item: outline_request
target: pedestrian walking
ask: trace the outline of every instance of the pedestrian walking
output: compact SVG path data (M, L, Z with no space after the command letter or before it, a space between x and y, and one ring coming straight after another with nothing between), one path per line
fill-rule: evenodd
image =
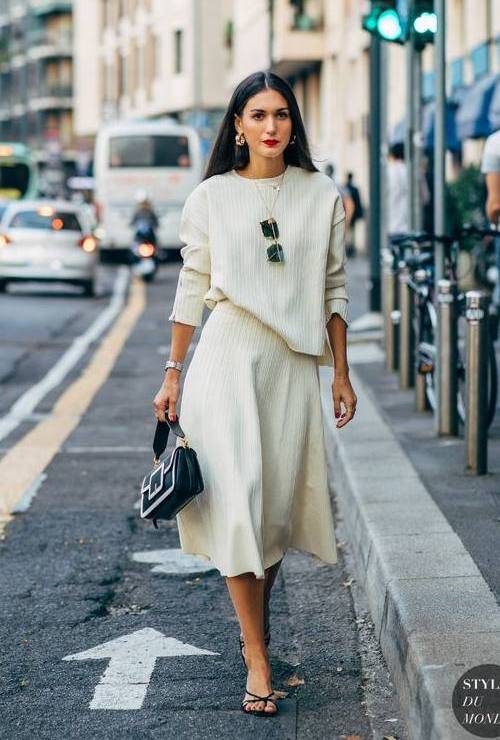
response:
M408 207L407 203L408 195L407 172L403 143L397 142L390 146L388 155L387 172L387 192L386 196L388 225L388 235L394 235L408 232Z
M346 180L344 187L352 200L353 206L352 216L349 224L349 228L346 231L346 253L348 257L356 255L356 244L355 233L356 223L364 217L364 210L359 189L354 182L354 176L352 172L348 172L346 176Z
M354 201L348 189L339 182L336 186L341 197L345 215L345 233L347 234L350 228L355 209ZM325 174L333 180L335 180L335 167L330 161L325 167Z
M269 594L288 547L305 550L327 563L337 563L334 524L328 490L318 364L333 365L332 394L337 427L344 427L355 415L356 396L350 382L346 353L347 301L343 207L336 185L312 164L304 126L294 93L286 81L273 73L257 72L244 79L234 91L214 143L205 176L185 201L180 229L182 264L170 319L173 323L170 356L163 382L153 404L158 419L176 418L180 392L179 377L195 326L201 326L204 303L211 309L185 376L179 418L190 444L197 453L206 488L176 515L182 551L211 560L224 578L240 625L240 648L247 671L246 691L242 711L269 717L279 712L272 686L268 647L270 639Z

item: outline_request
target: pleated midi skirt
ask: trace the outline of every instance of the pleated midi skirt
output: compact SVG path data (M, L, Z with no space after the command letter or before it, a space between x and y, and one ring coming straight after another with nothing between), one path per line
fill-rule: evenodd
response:
M326 563L337 563L334 523L328 487L318 368L315 356L291 350L281 336L250 313L227 300L217 302L204 325L184 379L178 412L180 422L190 444L197 453L205 485L204 491L179 512L177 520L181 548L184 553L197 555L209 561L226 577L253 572L257 578L264 578L264 570L282 558L289 547L307 551Z

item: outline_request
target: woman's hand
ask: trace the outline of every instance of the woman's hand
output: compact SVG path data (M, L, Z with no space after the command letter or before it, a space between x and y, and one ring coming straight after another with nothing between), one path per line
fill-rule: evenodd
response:
M335 418L341 417L335 426L338 428L345 426L354 416L356 409L357 398L353 389L348 375L340 374L335 374L332 386L332 390ZM341 401L346 409L341 415Z
M153 406L156 417L162 422L166 422L165 412L168 411L169 420L176 421L176 404L180 394L180 381L179 383L180 372L174 368L169 368L166 372L164 380L160 389L156 395L153 402Z

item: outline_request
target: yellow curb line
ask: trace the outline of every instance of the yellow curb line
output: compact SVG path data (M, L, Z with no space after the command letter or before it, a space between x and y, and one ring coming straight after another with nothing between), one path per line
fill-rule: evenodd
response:
M140 278L134 277L131 285L129 299L125 308L97 349L79 377L64 391L55 404L49 417L41 421L10 449L0 461L0 539L4 539L1 534L12 517L11 513L24 494L34 483L51 461L61 446L78 424L98 391L107 379L136 323L146 306L146 291L144 283Z

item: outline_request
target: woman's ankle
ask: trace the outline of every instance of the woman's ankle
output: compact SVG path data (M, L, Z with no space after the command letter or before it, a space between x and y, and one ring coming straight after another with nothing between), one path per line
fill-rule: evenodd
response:
M264 663L269 665L269 657L268 652L266 646L256 645L249 645L245 644L245 660L247 663L247 665Z

